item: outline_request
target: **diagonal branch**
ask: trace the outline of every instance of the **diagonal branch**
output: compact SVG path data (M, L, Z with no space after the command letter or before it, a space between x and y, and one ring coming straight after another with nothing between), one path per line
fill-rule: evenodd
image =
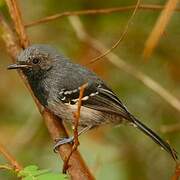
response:
M1 143L0 146L0 152L5 158L6 159L8 160L10 164L16 172L19 172L22 168L22 167L16 160L9 152Z
M68 136L66 131L60 119L51 113L46 109L43 109L43 108L33 94L31 89L26 79L20 71L19 72L20 76L21 76L25 83L25 84L30 92L37 106L45 121L47 127L49 131L52 138L55 139L59 137L60 136ZM68 172L73 179L77 180L90 179L94 179L89 170L78 151L75 151L72 155L69 161L69 165ZM17 55L21 49L17 42L16 36L14 34L4 18L0 13L0 26L2 29L2 37L9 53L13 59L14 62L15 60ZM6 0L9 8L9 11L15 25L15 28L21 43L21 46L24 48L28 46L29 42L28 38L25 31L22 21L22 20L17 19L21 17L20 12L17 5L15 0ZM59 154L60 154L63 161L64 161L70 152L71 150L71 145L64 145L59 148Z
M173 15L174 10L176 7L179 1L180 0L168 0L165 6L165 7L161 13L151 33L145 43L145 47L144 50L143 55L145 58L149 58L153 51L156 47L168 24L170 20L172 15Z
M136 5L129 5L131 6L117 7L113 8L97 9L91 9L75 11L68 11L61 13L56 14L42 18L38 20L33 21L29 23L25 24L25 27L31 27L39 24L46 23L50 21L51 21L64 17L76 15L89 15L106 14L118 12L124 12L135 9ZM138 8L140 10L147 10L158 11L164 9L164 6L160 5L150 4L146 4L142 5L139 5ZM175 10L176 12L180 12L180 8L176 8Z
M16 31L19 37L20 43L20 45L23 49L27 47L30 43L27 35L25 31L22 18L19 7L16 0L6 0L6 3L9 9L9 12L15 26Z

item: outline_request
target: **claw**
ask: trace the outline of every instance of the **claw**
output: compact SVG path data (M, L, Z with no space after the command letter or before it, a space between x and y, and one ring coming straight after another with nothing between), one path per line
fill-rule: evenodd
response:
M60 141L64 139L67 139L65 138L55 138L54 141L56 144L59 140Z
M58 151L59 146L64 145L62 144L73 143L74 139L74 137L69 137L71 138L63 138L55 139L55 143L56 142L53 149L56 154Z

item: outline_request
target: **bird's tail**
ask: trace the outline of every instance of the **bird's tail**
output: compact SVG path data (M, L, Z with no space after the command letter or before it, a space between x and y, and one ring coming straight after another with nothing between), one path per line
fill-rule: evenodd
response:
M133 124L145 134L150 137L153 141L159 145L171 155L176 162L177 158L178 160L177 153L168 143L163 140L154 132L142 123L132 115L130 115L131 118L129 119L131 119Z

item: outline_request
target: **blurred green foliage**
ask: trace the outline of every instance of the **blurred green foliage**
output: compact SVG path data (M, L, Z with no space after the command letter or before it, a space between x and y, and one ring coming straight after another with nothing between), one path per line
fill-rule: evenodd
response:
M39 170L38 166L34 165L30 165L28 166L23 169L18 173L18 177L22 179L23 180L67 180L67 175L66 175L59 173L54 173L47 169Z
M113 128L109 127L105 127L94 130L80 137L81 144L79 149L87 163L98 180L103 180L110 179L117 180L121 179L126 180L144 180L161 179L165 180L169 179L173 173L175 164L168 154L162 150L148 138L135 129L127 126L122 126ZM6 52L3 41L0 38L0 55L1 59L0 70L0 142L4 143L20 162L25 166L29 164L36 164L42 168L49 168L59 172L62 163L52 149L53 144L30 95L15 71L10 72L6 70L7 65L12 61ZM138 69L146 73L177 97L180 97L180 61L179 57L180 47L180 34L179 21L180 13L175 12L172 19L151 58L146 63L142 58L142 54L145 42L153 27L160 12L148 10L139 10L134 19L127 36L119 46L114 51L117 55L133 65ZM161 126L165 124L173 124L179 122L179 118L180 112L178 112L156 94L138 81L124 72L119 70L104 59L92 65L91 68L104 78L133 113L147 125L158 132L174 146L179 152L180 146L179 140L180 136L180 132L175 132L163 134L160 130ZM78 63L83 63L87 62L98 54L86 44L79 42L71 26L66 18L62 18L45 24L38 25L27 29L31 43L47 43L56 47L62 52ZM114 7L136 4L136 1L132 0L122 1L124 0L101 0L97 1L93 0L75 0L67 1L63 0L25 1L19 0L20 5L24 21L29 22L56 13L73 10ZM132 11L128 11L103 15L83 16L80 17L90 35L104 43L107 47L111 47L123 31ZM16 179L13 175L1 170L0 175L0 179ZM0 1L0 8L9 20L7 9L3 1ZM164 4L165 0L144 0L143 3L149 3ZM0 158L0 164L4 163L4 159Z

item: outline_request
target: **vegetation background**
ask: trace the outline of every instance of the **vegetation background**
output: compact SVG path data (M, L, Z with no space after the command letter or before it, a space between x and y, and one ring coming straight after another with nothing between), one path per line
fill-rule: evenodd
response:
M80 137L81 144L79 148L83 156L96 178L99 180L113 179L134 180L170 179L174 171L175 163L167 153L162 150L148 138L136 129L128 126L119 126L117 127L104 127L94 130ZM15 71L7 71L6 67L11 62L9 57L6 52L3 41L0 38L0 138L0 142L6 145L9 149L23 165L36 164L43 168L49 168L59 172L60 161L52 149L53 143L29 93ZM133 20L126 37L114 51L120 57L124 60L151 77L178 98L180 97L180 61L179 57L180 47L180 12L174 12L170 22L157 47L150 58L148 60L144 60L142 55L146 41L161 11L145 10L138 10ZM180 112L173 108L159 96L132 76L114 66L104 58L89 67L102 77L112 88L133 114L167 140L179 151L180 147L179 139L180 137L180 128L169 130L168 128L175 124L179 126L179 118ZM95 51L87 44L79 41L67 17L28 28L28 34L32 43L43 43L52 45L75 62L82 64L87 64L91 59L100 54ZM67 11L116 7L131 5L135 5L137 1L131 0L101 0L97 1L93 0L73 0L69 1L61 0L25 1L19 0L20 6L23 16L23 21L28 22L56 13ZM111 47L114 42L119 38L133 11L129 11L106 14L86 15L80 17L88 33L108 47ZM167 2L163 0L143 0L141 4L154 4L163 5ZM14 175L2 170L0 173L0 179L16 179ZM0 0L0 9L8 16L7 8L3 0ZM5 161L0 158L0 163Z

